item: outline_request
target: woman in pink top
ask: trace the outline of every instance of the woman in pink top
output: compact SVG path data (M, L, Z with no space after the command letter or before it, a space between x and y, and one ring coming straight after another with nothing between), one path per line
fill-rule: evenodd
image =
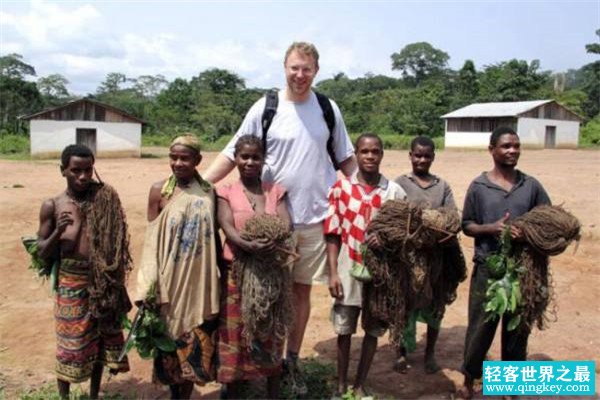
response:
M241 308L241 294L229 266L235 254L239 252L253 252L270 249L275 244L271 241L255 240L251 241L245 240L240 236L240 231L247 220L256 214L274 214L289 223L290 219L286 203L286 190L277 184L262 183L261 176L264 159L262 142L257 136L246 135L239 138L235 146L234 156L241 180L217 188L219 223L226 236L223 258L227 261L226 282L222 299L219 329L219 343L218 348L219 362L217 380L227 385L227 398L239 398L241 381L267 377L268 398L278 398L279 384L279 377L281 373L281 361L272 360L269 356L270 351L261 348L270 344L247 343L242 335Z

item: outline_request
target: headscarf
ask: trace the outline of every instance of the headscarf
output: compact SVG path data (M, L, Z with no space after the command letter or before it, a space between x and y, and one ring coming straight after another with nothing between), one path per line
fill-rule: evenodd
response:
M170 148L176 145L182 145L187 147L191 149L200 154L201 149L200 142L196 136L192 134L187 134L176 137L171 143Z
M195 135L191 134L185 134L175 138L171 143L170 148L176 145L182 145L194 151L199 155L201 148L199 139ZM168 199L171 197L174 192L177 182L175 176L171 175L165 182L161 190L161 196L162 196ZM208 182L204 181L196 171L195 177L201 187L205 190L210 190L211 186Z

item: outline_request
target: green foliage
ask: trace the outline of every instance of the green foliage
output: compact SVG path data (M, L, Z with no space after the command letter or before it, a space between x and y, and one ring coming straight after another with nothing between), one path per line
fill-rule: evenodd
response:
M171 338L168 332L166 323L160 317L158 308L155 307L156 299L156 284L153 284L147 294L139 316L139 321L129 321L124 315L122 321L125 329L131 331L131 340L127 342L126 352L135 347L140 357L144 359L151 359L156 358L161 352L168 353L176 351L175 341Z
M426 42L417 42L406 46L398 53L391 54L392 64L392 69L401 71L404 77L414 77L416 84L418 85L423 82L426 78L443 73L450 58L448 54L441 50L435 48L430 44Z
M34 82L27 81L26 77L35 75L35 69L31 66L22 61L22 56L17 54L10 54L5 56L0 57L0 132L7 130L13 133L25 133L25 127L18 118L23 115L31 114L38 111L42 108L43 104L42 98Z
M600 61L596 61L586 65L581 68L581 82L582 80L581 90L587 95L587 99L584 100L582 104L582 108L587 118L592 118L599 114L600 110Z
M521 319L519 309L522 304L522 300L520 288L520 275L525 272L524 268L517 264L512 254L510 227L506 226L500 238L500 247L497 252L488 256L484 262L492 278L488 279L486 293L486 302L484 306L484 310L488 315L486 321L502 317L506 313L514 314L508 324L509 332L519 326Z
M0 134L0 155L9 155L24 156L29 157L30 143L29 137L25 135L5 134Z
M480 77L480 85L479 100L487 102L512 101L523 101L537 98L541 90L548 84L550 77L550 72L539 72L539 60L534 60L529 64L524 60L511 59L513 60L492 65L486 67Z
M579 147L600 147L600 114L593 119L581 127L580 136Z
M23 58L21 54L12 53L5 56L0 57L0 75L10 78L15 79L23 79L27 76L35 76L36 72L34 67L22 61Z

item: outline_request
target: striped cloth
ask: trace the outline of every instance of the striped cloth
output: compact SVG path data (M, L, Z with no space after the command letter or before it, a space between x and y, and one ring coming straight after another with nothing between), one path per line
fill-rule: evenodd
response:
M129 371L129 365L126 356L121 362L117 362L118 357L124 343L120 322L115 320L115 326L105 328L101 333L98 328L98 324L89 311L89 297L88 288L90 284L92 267L89 261L84 260L62 259L59 269L55 307L54 309L57 339L56 368L57 378L67 382L76 383L82 382L90 378L95 363L100 362L109 368L113 373Z

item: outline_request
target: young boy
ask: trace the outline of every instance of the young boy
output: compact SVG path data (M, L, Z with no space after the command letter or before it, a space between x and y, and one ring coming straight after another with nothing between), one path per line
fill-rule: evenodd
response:
M436 208L445 207L456 208L451 188L444 180L430 173L430 169L435 157L435 143L427 136L417 136L411 143L411 149L409 153L409 159L412 165L412 172L401 176L395 180L405 191L409 201L416 203L425 208ZM416 320L427 323L427 341L425 353L425 372L431 374L439 370L435 357L435 346L439 333L442 316L436 316L431 306L427 306L422 309L415 310L410 314L403 334L399 357L394 367L397 372L406 373L408 366L406 358L407 352L413 352L416 346ZM440 271L432 271L432 275L440 277ZM443 293L434 293L434 296L439 296Z
M384 153L381 139L376 134L367 133L360 136L355 143L355 153L359 170L350 177L338 180L331 189L329 195L329 205L324 231L326 236L330 294L335 300L332 311L332 319L337 338L338 395L343 395L347 389L347 377L351 339L351 335L355 333L362 303L361 284L349 274L353 264L362 264L362 258L360 248L361 244L366 243L370 246L377 246L376 236L365 237L366 227L384 202L390 199L403 199L407 196L399 185L386 179L378 170ZM384 323L363 312L362 319L362 326L365 332L357 374L353 389L358 396L365 395L363 386L377 346L377 338L383 335L387 327Z
M94 171L94 155L87 147L80 145L69 145L63 151L61 158L61 172L67 183L67 189L55 197L45 201L41 206L37 256L50 266L55 260L59 262L55 310L57 342L56 367L58 389L61 398L69 398L70 383L82 382L91 378L90 398L97 399L104 365L113 373L129 371L128 359L117 361L124 342L119 318L132 307L125 289L125 273L131 268L126 224L123 210L117 194L112 188L92 179ZM98 227L105 227L111 233L100 232ZM106 264L114 266L114 270L106 270Z

